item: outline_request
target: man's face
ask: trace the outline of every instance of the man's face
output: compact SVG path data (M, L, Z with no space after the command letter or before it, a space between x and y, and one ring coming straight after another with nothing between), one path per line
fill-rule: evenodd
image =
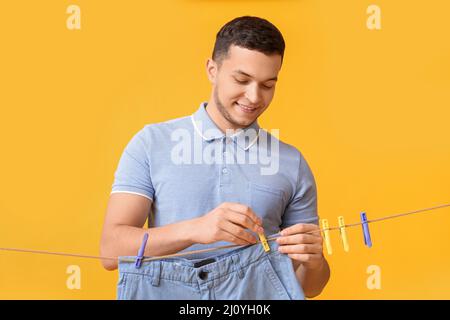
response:
M218 110L221 114L233 127L238 128L246 127L256 120L265 110L269 105L274 95L277 78L281 65L281 55L275 54L269 56L256 50L251 50L232 45L229 49L228 56L223 59L221 66L217 69L217 64L211 60L208 64L208 69L209 77L213 85L213 89L214 101Z

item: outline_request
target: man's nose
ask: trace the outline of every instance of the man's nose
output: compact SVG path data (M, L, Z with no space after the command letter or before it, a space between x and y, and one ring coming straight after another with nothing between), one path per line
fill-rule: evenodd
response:
M253 105L257 105L260 101L260 90L257 85L252 85L248 87L247 86L246 97L250 102Z

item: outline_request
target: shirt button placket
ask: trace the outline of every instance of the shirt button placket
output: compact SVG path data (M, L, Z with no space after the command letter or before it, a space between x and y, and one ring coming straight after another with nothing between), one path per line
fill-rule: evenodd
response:
M224 137L223 142L223 152L221 174L221 179L223 186L224 184L226 185L230 183L230 170L226 161L227 143L228 145L231 141L231 138Z

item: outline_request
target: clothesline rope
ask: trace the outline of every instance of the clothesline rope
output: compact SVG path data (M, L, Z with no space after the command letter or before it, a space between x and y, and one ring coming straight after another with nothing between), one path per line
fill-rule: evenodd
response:
M0 247L0 251L7 251L27 253L44 254L49 255L68 256L73 257L95 259L132 262L136 261L128 258L113 257L99 256L76 254L38 250L25 249L4 247ZM214 251L217 250L241 246L243 245L225 245L212 248L203 249L166 255L150 257L145 258L141 261L151 261L166 258L177 257L199 253ZM372 223L419 213L438 209L450 206L450 203L412 211L398 214L391 215L366 221L368 223ZM326 230L339 230L341 227L332 227L325 229L319 229L314 231L304 232L307 234L311 234L325 231ZM347 224L344 227L354 227L362 224L362 222L357 222L359 223ZM278 236L267 238L267 241L272 241L277 240ZM257 241L259 244L261 241Z

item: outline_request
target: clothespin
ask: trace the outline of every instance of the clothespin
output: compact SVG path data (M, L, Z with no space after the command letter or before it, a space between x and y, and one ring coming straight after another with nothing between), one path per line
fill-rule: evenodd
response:
M260 241L261 241L263 248L265 252L269 252L270 251L270 247L269 246L266 238L264 234L265 233L258 233Z
M332 250L330 237L329 230L329 224L327 219L322 219L322 227L324 235L325 244L326 244L327 253L330 255L332 254Z
M143 239L140 249L139 249L135 264L136 269L137 268L140 268L144 254L146 245L148 238L148 233L145 233Z
M370 248L372 247L372 243L369 229L368 224L367 216L365 212L362 212L360 213L362 225L364 238L365 245L369 247Z
M338 219L338 223L340 231L340 234L344 249L344 251L348 252L349 250L349 243L346 232L344 218L343 216L339 216Z

